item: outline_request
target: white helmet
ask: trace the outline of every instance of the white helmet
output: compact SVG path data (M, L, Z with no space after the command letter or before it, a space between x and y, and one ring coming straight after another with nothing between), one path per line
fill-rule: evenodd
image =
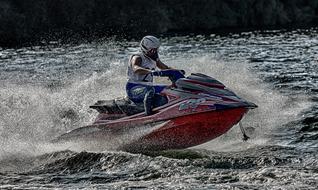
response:
M140 47L143 53L147 53L150 50L154 48L159 48L160 44L160 43L159 39L153 36L149 36L151 35L147 36L143 37L143 38L140 43Z

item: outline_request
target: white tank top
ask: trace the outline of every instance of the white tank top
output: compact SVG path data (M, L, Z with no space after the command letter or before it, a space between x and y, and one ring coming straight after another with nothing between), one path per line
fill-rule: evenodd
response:
M135 56L140 56L142 60L141 65L141 67L152 70L155 70L156 66L156 62L149 58L145 56L141 53L132 55L131 54L128 65L128 70L127 74L128 78L128 82L153 82L153 78L151 74L144 75L138 74L136 74L133 70L132 66L131 61L134 55Z

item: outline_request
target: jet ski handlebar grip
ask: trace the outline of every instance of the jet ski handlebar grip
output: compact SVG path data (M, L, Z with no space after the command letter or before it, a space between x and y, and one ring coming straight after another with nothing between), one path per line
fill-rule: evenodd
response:
M162 76L162 72L160 71L153 71L151 72L152 76Z
M170 77L169 78L172 82L176 82L178 79L183 78L185 77L183 73L185 71L181 70L176 70L170 69L172 70L168 69L170 70L153 71L151 72L152 76L166 77Z

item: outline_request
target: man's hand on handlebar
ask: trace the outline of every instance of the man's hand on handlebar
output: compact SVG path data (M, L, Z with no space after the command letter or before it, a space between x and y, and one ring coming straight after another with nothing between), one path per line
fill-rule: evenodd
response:
M151 71L152 76L162 76L162 72L160 71Z
M165 70L157 71L155 70L151 71L151 75L154 76L160 76L158 77L163 76L167 75L165 74L167 70L169 72L170 71L178 71L183 75L185 75L185 71L184 70L172 69L167 69Z

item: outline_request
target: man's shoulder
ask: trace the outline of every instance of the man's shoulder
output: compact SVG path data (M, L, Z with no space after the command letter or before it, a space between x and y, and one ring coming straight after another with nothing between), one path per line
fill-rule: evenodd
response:
M136 62L141 62L142 60L142 59L141 55L135 54L133 55L131 55L131 61L133 62L138 61Z
M142 63L142 59L140 55L132 55L130 59L131 64L132 64L135 65L133 64L140 65Z
M133 54L132 56L131 54L131 58L141 58L141 55L137 54Z
M142 55L141 53L135 53L130 55L131 58L136 57L138 58L139 56L141 59Z

